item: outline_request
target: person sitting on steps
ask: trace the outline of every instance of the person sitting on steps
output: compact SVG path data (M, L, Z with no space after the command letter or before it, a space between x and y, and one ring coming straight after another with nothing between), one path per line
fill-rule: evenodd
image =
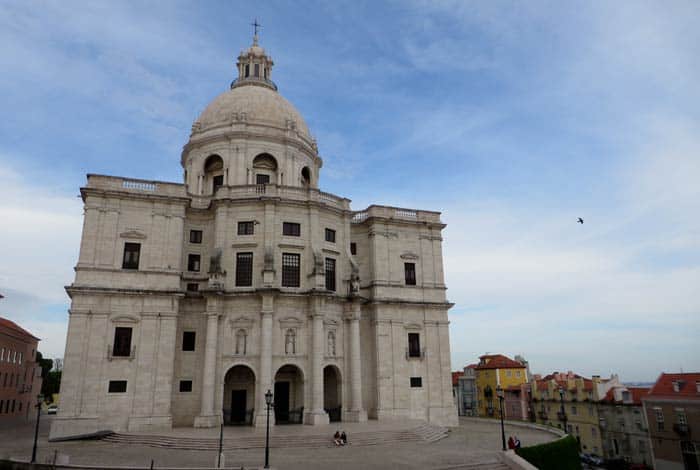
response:
M346 434L344 430L343 430L340 436L340 439L342 443L342 445L347 445L348 443L347 435Z
M336 431L333 437L334 444L337 446L339 446L343 445L339 431Z

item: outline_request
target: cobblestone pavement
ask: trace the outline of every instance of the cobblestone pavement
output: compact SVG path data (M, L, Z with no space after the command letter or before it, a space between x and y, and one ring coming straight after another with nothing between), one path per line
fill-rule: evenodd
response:
M288 448L271 450L270 457L271 467L281 469L322 469L333 468L337 470L360 468L364 470L393 468L428 469L446 468L483 462L494 461L501 447L500 427L496 420L492 423L467 419L460 419L460 426L452 429L447 438L433 443L411 442L352 447L302 449ZM37 462L46 462L52 459L55 451L69 456L70 464L136 466L148 467L153 459L155 467L212 467L216 465L217 452L156 448L138 445L127 445L97 441L77 441L57 443L47 442L51 417L42 416L40 429ZM28 460L31 455L34 429L32 422L0 428L0 457L9 457ZM262 467L265 452L259 448L224 453L226 466ZM517 435L524 446L550 441L557 437L544 431L506 425L506 436ZM236 431L227 429L226 439L233 438ZM301 426L298 432L310 432L311 426ZM353 433L362 432L356 423L353 427ZM188 430L176 429L172 433L181 434ZM353 434L349 433L351 443Z

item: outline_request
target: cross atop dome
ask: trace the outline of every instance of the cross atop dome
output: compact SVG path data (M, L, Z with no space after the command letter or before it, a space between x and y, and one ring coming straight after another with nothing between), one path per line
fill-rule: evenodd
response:
M271 79L271 71L273 64L272 58L266 54L265 50L258 43L258 30L262 26L257 22L257 17L251 25L254 29L253 43L248 49L241 52L237 60L238 78L231 83L231 88L247 85L254 85L266 87L276 91L277 87Z

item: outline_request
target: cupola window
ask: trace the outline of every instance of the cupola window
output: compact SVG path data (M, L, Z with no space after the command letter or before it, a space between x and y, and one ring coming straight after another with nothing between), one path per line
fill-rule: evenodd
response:
M311 181L311 176L310 171L308 167L304 167L301 172L302 185L306 186L310 185Z

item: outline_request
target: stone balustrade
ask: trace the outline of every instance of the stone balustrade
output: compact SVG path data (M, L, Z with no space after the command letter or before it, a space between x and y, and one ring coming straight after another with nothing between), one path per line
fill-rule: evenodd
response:
M397 219L416 222L423 222L440 224L440 212L418 210L385 206L371 205L367 209L360 211L353 212L352 223L362 223L369 218L375 217L389 219Z
M88 182L87 187L91 189L95 189L145 194L174 197L186 197L185 188L184 184L147 180L117 177L104 175L88 174Z

